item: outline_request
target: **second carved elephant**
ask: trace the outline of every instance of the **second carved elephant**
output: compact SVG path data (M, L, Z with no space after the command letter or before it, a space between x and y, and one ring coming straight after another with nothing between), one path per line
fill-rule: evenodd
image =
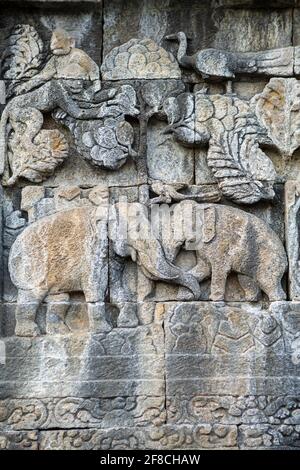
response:
M173 206L173 230L164 229L165 238L162 242L168 260L173 263L182 247L188 250L195 251L197 262L193 269L189 271L201 282L207 278L211 278L211 290L210 299L214 301L225 301L225 294L227 278L230 273L236 273L244 292L249 286L247 280L254 281L254 285L260 288L268 297L270 301L284 300L286 296L281 284L283 276L287 268L287 257L282 243L276 233L261 219L240 209L218 204L203 204L192 201L183 201Z
M155 218L149 219L148 208L141 203L132 203L124 206L117 204L110 207L86 208L82 207L62 211L43 218L27 227L18 237L12 246L9 259L9 269L12 281L18 289L18 303L16 317L16 335L34 336L40 332L35 321L38 307L44 299L79 291L83 292L89 307L93 309L96 304L106 302L108 278L108 237L112 242L113 251L122 258L129 257L138 264L149 279L174 283L188 288L196 301L201 297L200 282L211 277L211 301L224 301L227 277L231 271L252 279L268 297L272 301L283 300L285 296L281 283L287 264L286 254L279 238L262 220L239 209L217 204L201 204L191 201L183 201L171 207L171 218L163 216L163 225L172 220L165 231L157 231ZM176 265L176 256L182 248L195 251L198 264L191 270L187 271ZM60 320L63 325L67 302L58 303ZM164 205L167 211L171 206ZM196 228L192 232L188 227Z

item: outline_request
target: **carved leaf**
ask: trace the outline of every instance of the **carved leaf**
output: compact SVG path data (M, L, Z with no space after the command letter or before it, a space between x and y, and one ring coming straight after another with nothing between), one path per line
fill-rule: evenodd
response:
M13 184L19 177L23 177L33 182L40 182L52 174L57 165L63 161L68 154L68 144L62 133L56 129L57 130L41 130L35 138L31 149L27 149L19 145L19 138L14 139L14 136L10 138L8 143L9 153L9 158L12 174L11 178L7 181L7 185Z
M255 179L250 167L251 160L255 153L259 152L263 153L259 148L253 137L251 129L240 129L238 130L224 131L220 136L211 139L207 157L208 165L212 170L222 192L224 196L238 203L251 204L263 199L272 199L274 196L273 188L265 187L263 183Z
M18 80L31 77L37 73L43 59L43 43L34 27L27 25L16 25L8 39L8 43L2 58L2 72L3 78Z
M267 129L268 135L284 157L291 157L294 151L299 147L300 143L300 83L294 78L272 78L266 86L263 92L254 98L254 102L256 102L256 113L261 124Z
M179 121L181 116L180 113L180 109L176 98L175 97L171 97L164 101L163 105L163 109L165 113L167 116L169 124L173 125L175 123Z
M136 95L135 91L132 86L128 85L123 85L122 87L121 85L121 90L114 99L118 101L118 105L121 113L133 116L134 116L140 113L139 112L136 107Z
M172 54L168 52L149 38L144 39L132 39L118 47L114 48L104 59L101 69L102 75L104 80L144 79L168 79L181 77L181 72L178 63Z
M190 145L194 143L195 139L195 126L194 103L194 98L193 94L189 93L182 93L176 98L171 97L166 100L163 105L163 108L168 120L169 126L167 129L171 131L175 135L176 139L184 144Z
M55 120L64 124L70 129L74 137L76 148L80 156L99 167L112 170L117 170L126 162L128 155L134 156L135 152L131 147L134 140L134 132L133 128L129 122L125 121L125 115L136 116L139 112L136 106L136 94L134 89L129 85L122 85L114 96L103 103L98 119L90 120L77 120L69 116L61 116L57 111L52 114Z
M75 126L72 131L74 135L76 147L81 156L95 165L102 168L114 170L118 169L125 163L129 153L129 149L133 143L134 133L132 126L128 122L124 121L118 122L111 119L106 126L101 126L101 120L77 120ZM68 119L65 123L68 127L72 127L72 120L70 125Z
M119 123L116 129L116 136L119 143L120 144L126 146L132 145L134 140L134 132L132 127L128 122L124 121L120 123Z
M169 98L177 96L180 92L184 91L184 86L182 82L172 81L172 80L167 82L160 80L156 80L152 81L146 81L142 88L142 95L144 102L153 109L158 110L164 103Z
M99 118L104 118L111 117L116 118L121 117L125 115L131 116L135 116L139 114L139 112L136 106L136 94L134 89L129 85L122 85L120 90L113 99L108 100L101 106L101 110L99 113Z

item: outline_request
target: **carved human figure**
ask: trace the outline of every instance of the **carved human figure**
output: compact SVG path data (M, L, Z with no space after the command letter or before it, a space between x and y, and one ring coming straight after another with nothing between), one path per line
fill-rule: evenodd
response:
M101 102L115 95L115 88L104 93L96 101L92 102L95 93L99 91L101 87L99 75L99 69L96 63L83 51L74 47L74 40L64 31L53 31L50 46L52 55L41 71L28 80L17 86L15 90L16 96L10 100L2 113L0 127L0 175L7 169L7 126L9 122L13 132L17 131L15 123L19 120L23 125L23 131L21 135L22 145L26 153L37 152L35 139L43 124L43 113L60 110L61 115L68 115L77 119L90 119L99 117ZM23 109L28 111L25 117ZM89 106L83 106L87 101ZM31 117L27 117L31 112ZM31 118L34 113L34 119Z

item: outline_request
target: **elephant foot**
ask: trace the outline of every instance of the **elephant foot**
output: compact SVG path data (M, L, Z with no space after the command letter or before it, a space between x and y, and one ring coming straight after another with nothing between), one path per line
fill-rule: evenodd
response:
M282 295L270 295L269 297L269 301L272 302L282 301L286 300L286 296L285 293Z
M100 302L96 303L88 303L89 328L91 333L107 333L111 331L113 327L106 319L106 308L104 302Z
M35 322L31 321L24 321L22 322L17 322L16 324L15 331L15 335L18 336L34 337L39 335L40 334L40 330L38 326Z
M216 302L224 302L225 300L225 294L212 294L209 296L209 300Z
M270 286L266 286L261 283L260 286L262 290L267 296L270 302L281 301L286 300L286 294L283 289L281 285L278 285L278 287L274 288L272 285L270 289Z

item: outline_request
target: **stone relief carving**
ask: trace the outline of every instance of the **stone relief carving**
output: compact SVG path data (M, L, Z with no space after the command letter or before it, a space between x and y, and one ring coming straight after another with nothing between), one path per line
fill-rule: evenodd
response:
M237 74L261 74L266 75L289 76L293 74L294 56L294 48L290 47L259 52L242 53L240 52L231 52L212 48L201 50L190 56L187 53L187 35L183 32L166 36L166 40L175 40L179 42L177 57L178 62L182 67L195 70L199 74L205 79L218 79L223 78L230 79L234 78ZM227 89L230 91L231 87Z
M55 301L55 295L64 294L62 305L52 303L47 312L49 320L55 315L55 323L63 322L67 306L67 294L74 291L83 291L88 305L105 301L107 288L108 250L107 228L108 216L104 192L103 199L100 187L100 194L93 191L92 200L99 204L98 209L85 207L64 210L40 219L29 226L17 238L10 251L9 266L12 281L18 288L18 304L16 334L30 336L38 333L37 326L34 321L38 307L47 296ZM151 237L146 205L133 204L128 208L134 211L127 216L133 218L131 224L125 215L128 226L128 239L114 240L114 250L120 256L125 257L129 256L140 264L145 275L152 279L170 281L188 287L197 299L201 293L196 278L173 264L165 257L160 241ZM133 216L139 212L141 218L138 223L143 225L145 232L136 240L137 221ZM51 321L47 332L58 329L59 325L51 327ZM32 255L38 248L39 257ZM122 206L114 208L122 213ZM92 315L96 306L91 305Z
M54 118L68 127L73 134L76 148L80 155L88 161L101 168L115 170L120 168L126 161L128 156L136 157L137 153L132 147L134 139L134 132L132 127L129 123L125 121L125 115L134 117L139 114L136 104L136 95L134 89L129 85L124 85L117 89L109 89L107 96L113 98L102 104L98 117L102 119L92 120L78 120L71 116L63 114L59 111L54 113Z
M88 303L101 301L105 295L107 276L105 258L105 244L96 238L97 229L95 217L84 208L60 213L58 216L49 216L42 221L37 222L24 230L21 236L17 238L11 249L9 263L12 280L19 289L16 334L23 335L35 335L38 331L34 321L37 309L41 301L48 295L55 295L71 291L83 290ZM63 304L52 304L47 313L49 317L56 315L56 322L63 322L67 306L65 302L68 298L64 297L60 299ZM63 270L61 265L62 259L59 255L59 250L65 253L69 251L68 260ZM33 246L39 246L41 257L33 258ZM65 238L65 248L57 248ZM52 251L53 257L51 262L49 256ZM21 267L17 273L17 266ZM52 328L49 324L49 333ZM53 325L57 331L57 326ZM62 333L62 324L60 329Z
M299 447L299 365L300 361L299 192L297 178L299 138L299 80L300 46L241 53L207 47L188 56L188 35L181 33L164 38L180 42L176 61L172 44L161 40L169 30L188 28L180 16L168 24L170 11L164 11L164 24L160 24L160 5L155 8L155 20L161 33L157 38L145 20L141 34L132 20L134 40L124 31L113 40L112 16L103 20L103 50L110 52L103 58L92 26L78 36L54 27L48 48L45 26L21 16L4 49L1 74L6 83L7 99L0 121L0 153L2 241L0 248L1 270L0 338L6 350L5 365L1 363L0 410L0 447L4 449L104 449L145 448L162 449L273 448ZM294 181L288 181L278 162L290 166ZM135 171L123 178L129 164ZM55 23L65 25L65 15Z
M256 109L256 113L261 124L267 129L268 135L272 141L281 153L282 157L286 159L291 157L300 144L299 126L300 112L300 85L299 81L294 78L272 78L266 86L262 93L252 98Z
M173 134L176 139L186 145L198 146L208 144L207 162L213 173L224 196L238 203L251 204L263 199L272 199L274 195L272 184L276 177L276 173L272 163L265 153L259 147L259 143L266 140L266 132L259 123L248 103L234 96L214 95L208 95L202 92L197 92L196 94L184 93L175 98L168 98L164 103L164 108L169 124L164 132Z
M167 204L184 200L195 200L198 202L206 201L204 202L217 202L221 199L221 194L218 189L211 185L203 185L200 187L189 185L183 183L167 184L159 180L150 181L151 183L150 188L157 196L150 199L150 204L167 203ZM187 190L184 192L179 192L182 190Z
M215 301L224 300L227 277L231 271L238 273L240 283L244 290L250 289L246 279L251 278L272 301L285 299L285 295L280 282L286 269L286 257L283 246L275 233L260 219L241 210L220 205L198 204L191 201L181 202L172 206L173 218L169 227L162 225L162 235L156 235L148 214L147 206L139 203L117 204L108 209L108 195L106 189L100 187L89 193L90 207L85 205L71 209L65 209L34 222L21 233L11 247L9 258L9 269L12 281L18 289L18 308L16 314L16 335L32 336L38 333L37 326L34 322L39 305L47 297L50 303L47 312L48 332L57 331L61 327L68 331L64 324L69 292L82 291L91 311L90 318L95 314L95 303L105 302L108 284L108 236L112 241L113 250L120 257L129 257L140 265L145 276L150 279L174 283L188 288L196 300L202 295L199 285L205 278L211 278L211 299ZM196 253L196 266L190 271L185 271L175 264L178 253L183 246ZM81 192L75 188L59 192L60 195L72 200ZM194 218L196 226L196 234L185 229ZM55 296L64 294L57 298L64 303L55 305ZM125 235L119 236L120 231L125 225L126 229ZM276 259L270 259L269 252L276 253Z
M292 300L298 300L300 295L300 274L299 270L300 266L299 253L299 209L300 205L299 192L299 183L296 181L289 181L286 185L286 239L287 251L289 262L289 269L290 295Z
M252 278L268 296L270 300L280 300L286 298L281 286L281 280L287 266L285 251L277 235L265 224L261 220L238 209L215 204L197 204L189 201L180 203L174 206L174 219L173 224L176 237L165 230L166 236L163 235L163 244L170 260L174 260L180 247L185 244L186 249L195 250L197 261L195 266L191 272L196 276L199 282L211 277L211 300L217 301L224 300L227 276L232 271L242 275L239 279L246 290L248 285L244 281L243 276ZM195 239L189 239L189 233L176 233L176 227L181 226L181 220L185 220L182 226L187 226L188 220L194 220L201 232ZM277 261L272 260L272 267L268 265L267 258L270 249L276 253ZM255 233L255 248L257 256L253 264L253 244L253 239L249 233ZM270 245L267 249L266 241L263 250L259 239L269 239ZM266 284L264 271L268 268L269 276ZM252 261L248 264L250 256Z
M20 176L34 182L40 182L52 173L58 164L62 162L68 154L68 143L59 129L47 130L42 129L44 122L44 113L51 113L56 121L65 123L74 135L76 148L83 157L98 166L110 169L116 169L123 165L128 155L137 156L132 149L133 137L133 130L130 124L125 122L125 114L134 116L139 113L135 106L135 92L129 85L98 93L101 86L98 66L85 52L75 47L74 41L66 32L58 30L53 32L50 44L51 56L43 65L40 39L34 28L27 25L21 25L12 33L3 61L4 76L12 80L9 90L11 98L2 114L0 126L1 141L0 156L0 174L4 173L3 184L13 185ZM23 55L23 49L28 53Z
M261 307L246 306L242 303L235 303L227 305L206 302L201 304L190 303L186 304L181 303L170 307L170 313L167 326L168 334L168 350L170 354L182 354L187 351L191 354L247 354L254 350L262 352L267 349L276 350L279 354L288 353L289 361L293 361L294 343L297 339L295 332L291 334L289 325L284 321L278 305L273 309L265 310Z
M160 47L151 39L132 39L126 43L120 46L115 48L106 56L101 68L102 75L104 80L135 79L160 79L164 78L168 79L177 78L181 78L181 71L173 55Z

